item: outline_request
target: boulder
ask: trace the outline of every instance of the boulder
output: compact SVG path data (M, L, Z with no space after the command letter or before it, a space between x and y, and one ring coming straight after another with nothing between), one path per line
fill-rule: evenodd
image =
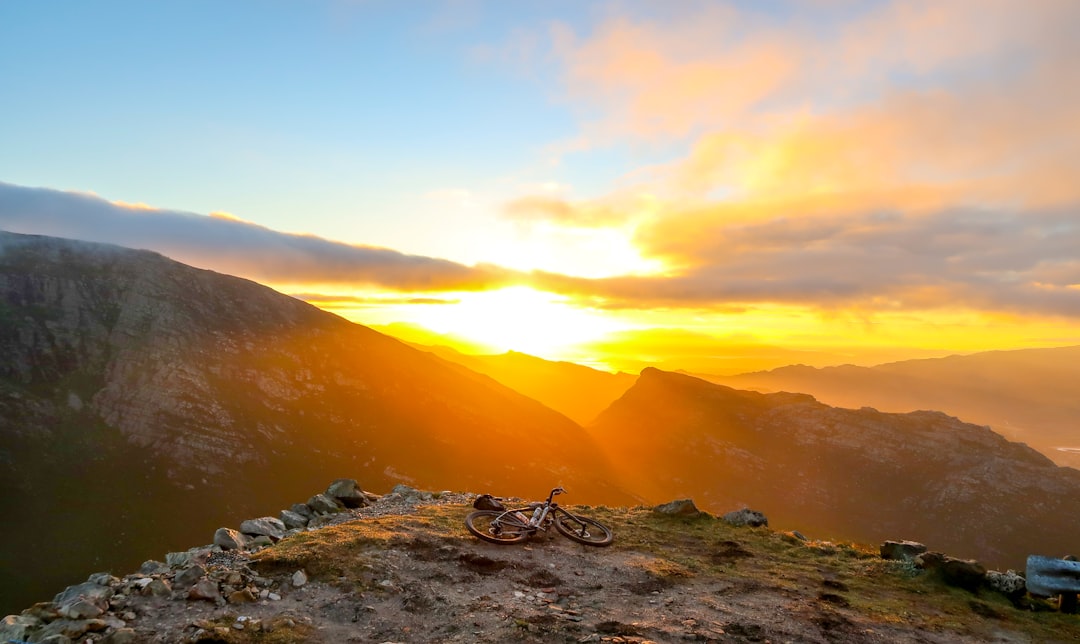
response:
M315 516L315 515L311 507L305 503L298 503L293 505L288 509L292 512L302 516L309 520Z
M99 617L105 613L106 609L97 603L83 598L79 598L69 603L62 605L59 610L60 616L74 620L85 620Z
M257 599L250 589L244 588L230 593L227 600L229 604L237 604L254 603Z
M154 560L147 560L140 566L139 573L149 575L166 572L170 569L167 563Z
M198 600L209 601L217 603L223 601L218 590L217 584L211 580L204 577L192 586L188 592L187 597L189 600L198 601Z
M306 574L303 570L297 570L292 576L291 580L292 586L298 588L302 587L308 583L308 578Z
M697 508L692 499L686 499L674 500L667 503L655 506L652 510L657 513L671 516L690 517L694 517L706 514Z
M347 508L358 508L367 505L367 500L362 490L355 479L337 479L327 489L325 494L330 497L336 499Z
M879 550L881 559L905 561L913 562L918 555L927 552L928 548L924 544L917 542L904 540L900 541L895 541L887 540L880 545Z
M322 494L318 494L308 499L307 504L316 515L325 514L329 514L341 512L344 506L332 497Z
M108 601L114 594L113 588L107 586L103 586L96 583L88 581L78 585L70 586L56 595L52 602L60 607L77 599L86 599L95 603L107 605Z
M763 513L748 508L744 508L739 510L727 513L721 517L722 520L734 526L748 526L753 527L768 526L768 519Z
M0 620L0 641L6 642L11 640L24 641L28 631L40 625L40 621L34 618L23 615L9 615Z
M223 527L214 532L213 544L225 550L242 550L246 548L249 542L249 538L239 531Z
M166 597L171 594L172 588L169 582L163 579L154 579L141 590L141 594L145 596Z
M261 517L254 519L249 519L242 522L240 528L240 532L246 535L255 536L266 536L276 542L285 536L286 526L280 519L273 517Z
M987 569L975 560L964 560L955 558L936 552L927 552L916 556L915 565L926 570L939 574L944 582L950 585L962 588L974 593L984 581L987 574Z
M290 530L306 527L309 521L309 517L290 510L282 510L280 513L280 519L287 529Z
M179 589L189 588L206 575L206 570L201 566L192 566L177 574L174 579L174 586Z

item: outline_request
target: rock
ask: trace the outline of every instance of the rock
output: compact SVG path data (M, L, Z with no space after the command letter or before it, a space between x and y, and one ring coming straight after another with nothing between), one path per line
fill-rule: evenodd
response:
M206 570L201 566L196 565L188 568L175 576L174 581L174 586L179 589L189 588L206 575Z
M422 491L412 487L402 484L398 484L393 488L388 496L398 499L407 504L414 505L424 501L429 501L433 499L433 494L430 492Z
M753 527L768 526L768 518L762 513L748 508L744 508L739 510L726 513L720 518L724 521L734 526L748 526Z
M186 568L193 564L193 553L189 552L171 552L166 554L166 564L171 568Z
M917 542L904 540L902 541L896 541L886 540L879 548L881 558L887 560L914 561L918 555L927 552L928 548L924 544Z
M93 582L85 582L81 584L70 586L54 597L53 603L60 606L70 603L79 598L86 599L92 602L102 604L107 604L108 600L114 595L114 590L108 586L102 586Z
M926 570L938 573L945 583L974 592L983 582L987 574L986 568L974 560L963 560L955 558L936 552L927 552L916 556L915 565Z
M254 550L259 549L273 545L273 541L269 536L261 535L251 539L248 544L248 549Z
M141 594L145 596L163 597L171 594L172 588L168 581L163 579L154 579L142 589Z
M107 572L98 572L90 575L87 581L93 583L104 586L114 586L119 584L120 580Z
M280 513L280 519L288 530L303 528L307 526L310 518L291 510L282 510Z
M66 618L74 620L83 620L96 618L102 615L107 611L97 603L81 598L61 606L59 610L59 614Z
M1026 592L1026 579L1013 570L1009 570L1003 573L995 570L991 570L986 573L986 583L989 588L1006 596L1011 598L1018 597Z
M297 570L292 576L291 581L292 585L298 588L303 586L308 583L308 578L306 574L303 570Z
M321 514L329 514L341 512L344 507L337 500L324 494L318 494L308 499L307 504L316 515Z
M692 499L688 499L675 500L654 507L653 511L664 515L686 517L694 517L706 514L697 508Z
M325 492L326 496L336 499L340 502L347 508L358 508L367 505L367 500L362 490L355 479L339 479L332 482Z
M213 544L220 547L224 550L242 550L247 547L249 540L242 532L228 528L222 527L215 532L213 540Z
M188 592L187 598L190 600L202 600L216 602L223 601L218 590L217 584L209 579L203 578L193 585Z
M22 641L26 638L27 631L40 625L40 621L35 618L24 615L9 615L0 620L0 642L6 642L10 640Z
M42 644L73 644L73 640L66 635L62 634L54 634L41 640Z
M50 602L37 602L27 609L23 611L21 615L33 617L43 622L52 621L60 617L58 606L54 603Z
M240 532L246 535L257 536L266 536L270 538L274 541L277 541L284 537L286 528L284 524L280 519L273 517L262 517L254 519L249 519L242 522L240 528Z
M291 506L289 510L304 517L309 520L314 517L314 513L311 507L305 503L298 503Z
M257 599L250 589L246 588L231 593L228 597L227 600L229 604L237 604L254 603Z
M147 560L141 565L139 571L142 574L149 575L166 572L170 569L167 563L151 560Z

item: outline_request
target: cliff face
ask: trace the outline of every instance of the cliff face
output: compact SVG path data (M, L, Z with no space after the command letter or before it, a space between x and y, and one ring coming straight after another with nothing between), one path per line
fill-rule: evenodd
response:
M839 537L871 542L894 538L919 539L934 549L980 559L992 565L1021 568L1028 553L1045 553L1060 557L1074 548L1080 524L1074 501L1080 494L1080 471L1055 466L1049 459L1024 445L1010 442L985 427L971 425L937 412L886 414L867 408L857 410L833 408L800 394L763 394L735 390L687 376L646 369L636 385L589 428L596 439L610 446L612 460L627 470L624 475L647 470L666 473L653 479L645 494L652 500L693 495L702 507L717 512L743 505L766 510L776 525L797 529L817 537Z
M179 547L238 516L255 515L279 507L293 489L308 489L329 477L355 477L371 490L387 489L397 483L535 495L560 483L593 502L626 502L633 498L610 485L603 459L582 429L565 417L484 377L249 281L184 266L156 254L87 243L0 233L0 442L2 507L29 528L0 539L0 562L5 580L26 577L24 548L38 548L58 560L82 561L78 576L113 565L135 565L152 552ZM71 569L53 578L36 569L33 577L55 585L71 580ZM138 518L123 531L112 535L110 516ZM173 542L136 545L150 535L169 534ZM110 557L121 550L127 553L123 562Z

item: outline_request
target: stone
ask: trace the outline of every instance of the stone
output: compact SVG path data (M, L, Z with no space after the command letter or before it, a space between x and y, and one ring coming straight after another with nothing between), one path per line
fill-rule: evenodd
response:
M174 586L179 589L189 588L206 575L206 570L201 566L196 565L188 568L176 575L174 579Z
M992 590L1011 598L1018 597L1026 592L1026 579L1013 570L1003 572L992 570L986 573L986 584Z
M187 597L190 600L201 600L214 602L218 602L222 601L217 584L209 579L203 578L193 585L188 592Z
M240 528L240 532L246 535L257 536L266 536L270 538L274 541L277 541L284 537L286 528L283 522L279 519L275 517L262 517L254 519L249 519L242 522Z
M56 605L61 606L69 603L76 599L83 598L95 603L107 604L108 600L114 595L114 590L108 586L103 586L93 582L84 582L84 583L68 587L56 595L53 600Z
M768 526L768 519L763 513L748 508L744 508L739 510L726 513L720 519L733 526L746 526L755 527Z
M172 588L169 582L163 579L154 579L142 589L141 594L145 596L163 597L171 595Z
M290 510L282 510L280 513L280 519L288 530L299 529L306 527L310 518Z
M686 499L674 500L667 503L655 506L653 511L663 515L686 517L696 517L705 514L697 508L692 499Z
M988 571L981 564L974 560L964 560L955 558L936 552L927 552L916 556L915 565L926 570L939 574L944 582L950 585L962 588L974 593L984 581Z
M216 530L213 540L213 544L225 550L242 550L246 548L250 540L242 532L228 528L223 527Z
M22 615L9 615L0 620L0 641L5 642L11 640L24 641L28 631L40 625L40 621L30 616Z
M929 549L924 544L917 542L905 540L899 541L887 540L880 545L879 550L881 559L913 562L918 555L925 553Z
M305 503L298 503L291 506L289 510L306 518L306 519L310 519L314 517L314 513L309 505Z
M303 570L298 570L292 575L291 582L293 586L298 588L302 587L308 583L308 578L306 574Z
M74 620L82 620L96 618L102 615L106 612L104 608L96 603L83 598L79 598L69 603L62 605L59 610L60 615L66 618Z
M227 600L229 604L243 604L255 602L257 599L250 589L244 588L245 589L238 590L229 594Z
M171 568L185 568L191 565L193 561L193 553L189 552L171 552L166 554L166 564Z
M325 494L318 494L308 499L307 504L316 515L321 514L329 514L341 512L343 507L337 500Z
M347 508L358 508L367 505L367 500L362 490L355 479L338 479L330 484L326 491L326 496L336 499L340 502Z
M150 575L166 572L170 569L167 563L154 560L147 560L140 566L139 573L146 575Z
M62 634L53 634L41 640L42 644L73 644L73 640L66 635Z
M248 549L254 550L255 549L259 549L271 546L274 542L269 536L261 535L251 539L248 544Z
M107 572L98 572L90 575L87 581L93 583L104 586L114 586L119 584L120 580Z

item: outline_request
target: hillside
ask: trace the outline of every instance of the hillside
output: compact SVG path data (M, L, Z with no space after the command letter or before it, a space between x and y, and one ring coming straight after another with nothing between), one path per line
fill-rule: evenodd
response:
M225 644L319 642L714 642L885 643L1080 642L1080 619L1055 612L1051 603L1023 597L1008 598L984 585L969 591L947 586L939 576L902 562L881 560L875 546L803 540L765 528L736 527L707 515L685 518L662 515L648 508L571 508L602 520L615 530L615 544L601 549L578 545L556 534L540 536L521 546L491 545L471 537L462 525L471 495L398 490L322 529L303 531L251 555L200 548L168 556L173 566L149 561L140 572L114 577L103 575L66 591L58 604L41 604L0 626L0 635L37 638L48 632L81 633L96 642L216 642ZM92 619L60 619L56 612L74 613L75 608ZM72 604L74 593L100 598Z
M422 350L429 351L447 360L461 365L472 371L488 375L503 384L563 414L582 425L588 424L635 383L637 377L623 372L614 374L567 362L552 361L513 351L498 355L476 355L466 354L444 347L413 345Z
M1080 347L987 352L964 356L904 361L871 367L842 366L822 368L795 366L735 376L700 376L714 382L741 389L753 389L767 392L784 391L808 393L827 404L844 407L871 406L882 411L905 412L920 410L938 410L970 422L987 425L1011 440L1027 443L1059 464L1080 468Z
M840 538L871 542L898 537L931 543L958 556L977 558L994 566L1020 567L1030 553L1064 554L1076 548L1075 537L1080 528L1075 499L1080 498L1080 471L1058 467L1033 449L1009 441L985 427L968 424L938 412L888 414L867 408L854 410L829 407L804 394L766 394L735 390L684 375L646 369L635 385L588 429L628 480L651 502L692 495L705 510L717 511L744 505L767 508L776 525L822 538Z
M278 506L291 490L313 487L331 469L386 487L399 483L477 488L498 487L514 494L560 481L591 502L626 502L635 498L611 485L605 460L589 437L573 421L496 382L253 282L185 266L154 253L52 238L0 233L0 436L0 510L26 528L3 531L0 544L0 608L51 592L75 572L136 564L158 550L178 547L235 515Z

